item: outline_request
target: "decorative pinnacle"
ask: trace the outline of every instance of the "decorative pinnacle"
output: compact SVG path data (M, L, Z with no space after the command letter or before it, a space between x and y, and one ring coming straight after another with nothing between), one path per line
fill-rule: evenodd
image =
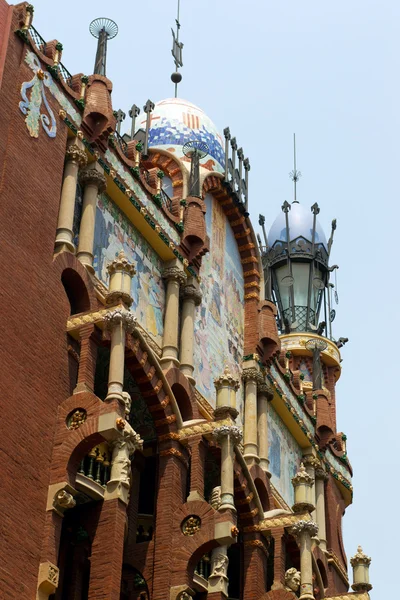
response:
M369 566L371 562L371 558L364 553L361 546L358 546L357 551L357 552L350 560L351 566L353 567L359 564L365 564Z
M236 390L239 389L240 385L239 382L231 373L228 365L226 365L223 373L221 376L214 380L214 384L217 390L218 389L225 386L233 388Z
M130 263L122 249L118 254L116 258L107 266L107 270L110 275L116 271L123 271L127 272L132 277L136 272L134 265Z
M308 474L306 470L303 462L301 462L299 470L296 475L292 478L292 484L296 486L303 483L310 484L314 483L313 482L313 478Z

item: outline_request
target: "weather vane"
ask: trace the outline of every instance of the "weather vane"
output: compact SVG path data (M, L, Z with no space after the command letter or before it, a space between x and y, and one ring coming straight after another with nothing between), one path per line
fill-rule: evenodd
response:
M174 59L175 67L175 72L172 73L171 78L172 81L175 85L175 99L177 96L177 90L178 84L182 79L182 75L179 71L179 68L183 66L182 55L183 43L179 42L179 32L181 27L179 19L180 17L180 0L178 0L177 14L176 23L176 34L172 28L171 29L173 39L173 43L171 52Z
M294 203L298 203L297 198L297 183L301 176L302 176L301 172L297 170L296 163L296 141L295 134L293 134L294 146L294 168L289 174L290 177L294 183Z

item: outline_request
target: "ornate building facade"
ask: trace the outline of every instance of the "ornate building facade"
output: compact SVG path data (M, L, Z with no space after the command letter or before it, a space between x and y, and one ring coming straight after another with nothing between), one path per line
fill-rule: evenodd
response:
M4 308L2 356L3 387L1 452L2 460L0 595L4 599L73 600L322 600L369 600L368 558L360 548L353 558L352 592L342 537L342 516L352 500L352 470L346 451L346 436L337 430L335 384L341 373L340 341L333 339L329 258L335 225L328 242L316 219L320 208L285 203L262 246L258 244L248 212L248 161L227 128L222 135L200 108L179 98L147 103L142 114L132 106L132 135L120 136L121 111L114 112L111 99L112 84L106 75L104 50L100 42L94 75L70 74L62 62L62 46L57 40L45 41L35 29L33 7L26 3L11 6L0 0L0 88L2 112L0 141L3 280L0 292Z

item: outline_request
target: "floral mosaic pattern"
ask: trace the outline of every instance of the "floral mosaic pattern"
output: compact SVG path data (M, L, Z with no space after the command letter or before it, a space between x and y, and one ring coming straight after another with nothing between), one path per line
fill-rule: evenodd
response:
M271 478L271 482L289 506L292 506L294 502L294 492L291 480L294 476L299 468L302 456L302 450L272 406L268 403L268 426L269 448L269 454Z
M215 396L214 379L221 375L226 364L230 367L231 372L239 378L239 369L243 358L244 330L244 282L240 256L232 230L219 203L208 194L205 199L207 211L206 215L207 233L210 239L210 252L203 257L200 273L203 298L202 304L197 310L195 321L195 370L194 375L198 389L211 405L215 407ZM237 407L242 421L241 413L243 409L242 391L240 388L237 394Z
M39 135L39 123L41 123L44 130L50 138L55 138L57 131L57 127L54 113L49 104L46 95L47 89L60 105L71 117L79 126L81 122L81 116L62 93L54 81L50 73L42 70L40 62L36 55L32 51L27 51L25 61L34 73L34 76L31 81L22 83L21 88L21 95L22 99L19 105L20 110L25 116L26 125L31 136L37 138ZM41 113L42 103L44 106L45 112ZM27 96L30 89L30 97Z
M94 268L97 276L104 284L108 285L107 265L115 258L119 251L123 249L129 261L135 265L136 273L132 279L131 294L133 298L133 303L131 307L141 326L151 335L158 345L162 346L163 324L165 301L165 292L161 274L162 270L162 262L154 250L107 195L103 194L97 199L94 245Z
M139 201L143 204L148 212L160 225L176 245L180 245L180 237L178 233L162 213L162 210L159 210L147 196L141 187L134 178L123 166L115 155L108 149L105 154L105 158L118 175L134 193Z

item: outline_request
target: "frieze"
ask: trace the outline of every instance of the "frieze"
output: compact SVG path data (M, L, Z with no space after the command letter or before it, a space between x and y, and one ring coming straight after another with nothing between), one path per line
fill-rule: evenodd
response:
M309 521L311 523L311 516L307 513L303 513L297 514L284 515L263 520L257 525L253 527L257 527L256 531L263 531L272 529L278 527L292 527L300 522L304 523ZM246 527L244 531L249 531Z
M225 426L230 426L233 422L229 419L216 422L208 422L200 424L195 425L181 429L179 433L181 440L196 435L200 434L204 435L213 433L214 430L222 425Z

